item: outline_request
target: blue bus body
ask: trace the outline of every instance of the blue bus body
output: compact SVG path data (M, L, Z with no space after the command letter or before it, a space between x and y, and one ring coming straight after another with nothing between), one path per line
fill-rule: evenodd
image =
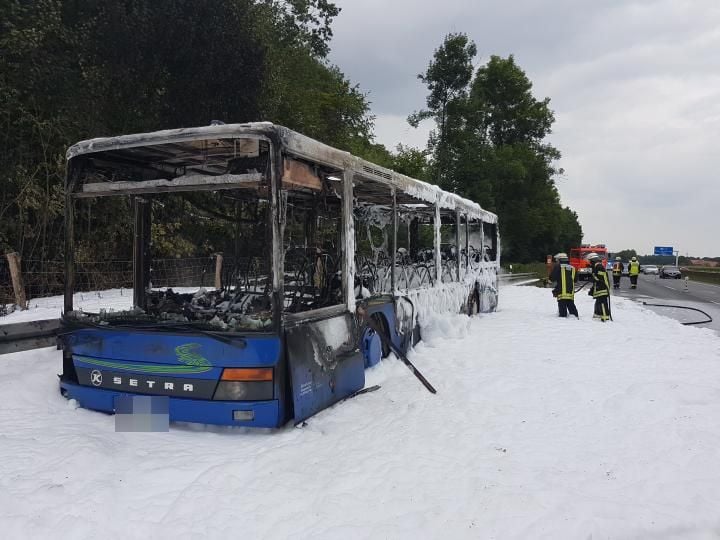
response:
M128 395L159 395L168 397L170 421L271 428L281 426L290 420L300 422L364 387L365 369L378 363L383 355L379 337L368 327L359 333L356 318L347 313L311 321L303 320L286 328L283 335L226 335L221 338L187 332L176 334L167 331L85 328L65 333L61 338L64 355L64 363L60 386L63 396L77 400L81 407L110 413L115 412L118 397ZM273 380L238 383L244 385L242 399L228 400L220 397L222 371L227 368L273 368ZM370 316L378 317L389 330L393 344L404 351L412 345L412 335L399 335L392 301L380 299L369 304L367 309Z

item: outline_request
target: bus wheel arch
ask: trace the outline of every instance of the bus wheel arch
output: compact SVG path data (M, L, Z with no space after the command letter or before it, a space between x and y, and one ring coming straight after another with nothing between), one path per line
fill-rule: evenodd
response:
M384 314L380 312L373 312L370 316L379 328L390 341L392 338L390 332L390 327L388 322ZM381 358L386 358L390 353L390 348L386 343L381 341Z

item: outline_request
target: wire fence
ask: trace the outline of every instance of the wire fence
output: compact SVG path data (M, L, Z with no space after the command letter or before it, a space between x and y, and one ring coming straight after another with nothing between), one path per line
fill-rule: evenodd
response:
M153 288L186 287L211 287L215 286L216 256L209 257L158 259L152 260L150 270L150 283ZM129 260L110 260L106 261L76 261L74 292L102 291L113 289L133 289L133 262ZM64 294L64 262L56 260L37 260L30 259L21 261L22 280L27 301L56 296ZM0 317L13 310L16 302L8 262L4 256L0 261Z
M204 257L202 258L164 259L156 259L151 262L150 279L152 287L213 287L215 282L216 257Z

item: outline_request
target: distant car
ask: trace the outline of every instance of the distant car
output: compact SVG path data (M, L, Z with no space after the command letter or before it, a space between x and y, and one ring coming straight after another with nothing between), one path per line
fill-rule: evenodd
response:
M663 266L659 272L659 277L665 279L665 278L680 279L681 277L681 272L678 267L672 266Z
M652 274L656 275L660 272L659 271L658 267L655 265L646 265L642 267L642 273L645 274Z

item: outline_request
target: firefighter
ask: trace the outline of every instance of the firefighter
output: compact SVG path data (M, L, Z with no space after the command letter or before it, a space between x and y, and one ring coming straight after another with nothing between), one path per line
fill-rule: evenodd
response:
M612 268L613 282L613 288L618 289L620 288L620 284L622 275L624 268L621 257L617 256L614 263Z
M567 317L568 312L578 318L579 316L574 300L575 268L570 265L568 256L564 253L559 253L555 255L556 264L551 273L550 278L555 284L552 294L557 299L558 307L558 312L560 317Z
M629 263L629 275L631 283L631 289L636 289L637 285L638 277L640 269L640 264L636 257L633 256Z
M609 298L610 290L607 272L598 254L594 253L590 253L586 258L590 262L592 269L592 276L593 284L588 294L595 298L594 314L594 318L599 318L602 322L606 322L611 316Z

